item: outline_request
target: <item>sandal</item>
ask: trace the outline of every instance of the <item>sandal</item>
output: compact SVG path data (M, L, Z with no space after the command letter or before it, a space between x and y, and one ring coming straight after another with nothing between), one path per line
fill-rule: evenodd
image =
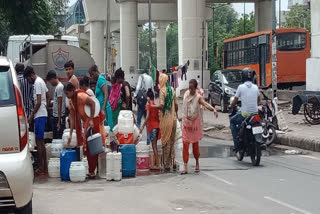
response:
M87 179L95 179L96 175L88 174L87 173L87 177L86 175Z
M195 173L199 173L200 171L200 169L195 169Z
M187 171L183 171L182 173L181 171L181 175L185 175L189 173Z
M173 169L175 172L177 168L177 164L173 164Z
M41 171L39 169L35 171L34 174L36 177L47 176L48 176L48 173Z
M160 170L160 167L151 167L150 170Z

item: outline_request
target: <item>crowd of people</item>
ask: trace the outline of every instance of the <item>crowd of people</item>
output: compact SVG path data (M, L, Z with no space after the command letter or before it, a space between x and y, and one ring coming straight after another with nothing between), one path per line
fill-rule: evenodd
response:
M31 65L24 68L23 64L18 63L16 67L26 113L28 117L29 129L35 133L38 155L39 167L35 173L39 175L47 174L46 152L44 138L44 134L48 116L48 109L52 100L53 134L54 139L61 139L67 122L70 127L70 136L68 140L68 146L72 140L72 134L75 129L77 141L77 147L83 146L83 152L87 156L89 167L88 178L94 178L98 162L98 155L91 156L87 143L87 130L91 129L93 134L100 133L104 143L105 131L104 126L109 126L111 131L117 123L120 110L133 110L133 104L137 104L137 118L136 123L140 130L140 134L147 127L147 144L152 143L153 152L157 155L157 141L161 140L163 155L163 165L165 171L170 171L174 164L176 133L178 114L178 105L176 99L175 90L169 83L167 74L161 73L159 77L159 102L155 98L154 83L152 77L148 75L146 70L139 78L135 93L131 95L131 86L125 79L125 72L120 68L107 80L99 71L96 65L91 66L88 72L88 77L77 78L75 74L74 63L69 60L64 66L69 82L61 83L55 71L48 71L46 81L55 89L51 96L44 80L36 74ZM185 168L182 174L188 174L189 145L193 144L193 153L196 160L196 167L195 172L200 172L199 159L200 155L199 148L199 142L202 137L202 114L203 108L213 111L215 116L218 116L216 109L206 102L203 97L203 90L199 89L197 80L193 79L189 81L189 89L184 95L181 124L183 145L183 157ZM160 164L156 158L154 170L160 170ZM85 111L85 106L89 106L91 114L87 115ZM100 106L100 112L96 114L96 101ZM143 116L145 120L141 126Z

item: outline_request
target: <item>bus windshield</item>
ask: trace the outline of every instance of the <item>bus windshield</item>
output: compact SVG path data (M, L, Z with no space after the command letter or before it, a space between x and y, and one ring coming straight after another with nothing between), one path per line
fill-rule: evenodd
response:
M306 46L306 33L283 33L277 35L277 49L280 50L286 51L295 50L301 50L305 48Z

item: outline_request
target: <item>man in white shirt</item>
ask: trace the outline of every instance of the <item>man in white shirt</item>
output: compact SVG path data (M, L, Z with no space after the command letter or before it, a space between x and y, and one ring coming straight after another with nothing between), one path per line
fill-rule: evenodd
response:
M53 117L54 121L53 128L53 139L62 139L63 132L65 128L65 121L66 101L66 97L64 91L64 86L58 79L55 71L52 70L48 72L47 76L47 80L55 89L53 99Z
M253 77L253 73L250 68L244 68L242 74L244 83L239 86L236 93L235 97L233 101L229 106L228 108L232 109L237 103L240 98L241 102L241 111L235 115L230 119L230 127L232 134L235 148L236 152L239 148L239 144L238 137L239 130L238 125L239 127L244 120L244 119L254 113L258 113L258 103L260 102L259 91L258 86L253 83L252 82Z
M149 88L151 88L153 92L154 90L154 86L152 77L149 75L147 70L144 70L143 74L140 75L138 81L135 93L134 94L135 99L134 102L137 102L138 106L137 119L137 126L140 130L142 116L143 117L146 118L146 107L147 99L146 94ZM147 141L148 145L150 143L149 136Z
M142 115L143 116L146 117L146 111L145 109L146 105L146 101L144 104L143 100L145 97L145 102L146 100L146 93L150 87L154 93L154 88L153 81L152 77L149 75L147 70L144 70L144 73L140 75L138 81L136 89L134 95L135 98L138 103L138 112L137 125L140 129ZM143 93L144 97L139 97L138 95L142 95ZM139 113L140 111L140 115Z
M47 174L47 164L46 151L44 141L44 134L46 122L48 116L47 109L49 99L49 95L48 90L45 83L43 79L37 76L31 66L27 66L24 73L24 77L27 79L29 83L33 84L34 88L34 101L35 105L33 111L28 119L29 125L34 119L35 128L35 132L37 148L39 160L39 168L37 174L40 175Z

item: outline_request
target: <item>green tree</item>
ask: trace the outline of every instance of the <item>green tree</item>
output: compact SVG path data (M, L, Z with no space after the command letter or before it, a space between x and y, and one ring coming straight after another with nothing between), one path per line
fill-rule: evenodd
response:
M179 54L178 45L178 24L174 23L171 23L168 28L167 31L167 64L169 68L176 66L179 64L179 59L178 52Z
M4 18L3 14L0 9L0 12L0 44L0 56L2 52L3 53L6 53L7 45L7 43L9 36L12 33L9 30L9 24L7 20L7 19Z
M7 0L3 9L4 16L8 21L9 25L9 29L15 34L50 34L54 33L53 31L54 21L52 8L50 6L49 1L45 0L35 0L27 1L19 0L11 1Z
M149 32L148 28L144 28L139 34L139 69L150 69L150 58L149 39ZM156 48L157 50L156 44L157 43L153 41L152 44L152 64L156 66L157 65ZM152 34L153 39L155 37L155 33L153 29Z
M53 30L57 32L61 32L59 28L63 28L65 25L65 20L67 15L67 11L69 0L49 0L50 6L53 13L54 21L55 25Z
M286 27L296 28L300 28L304 27L308 29L310 32L311 28L311 14L310 9L305 9L302 5L298 5L298 4L290 10L287 16L286 21Z
M208 53L209 67L212 72L218 69L222 68L222 60L223 40L233 37L233 31L234 25L237 21L237 13L231 5L225 4L214 4L214 12L213 16L214 20L214 29L213 27L213 23L209 21L208 30L208 49L209 49ZM214 35L212 34L214 30ZM212 47L215 46L215 48Z
M255 32L255 17L253 12L249 14L245 14L245 16L241 15L243 16L235 22L237 23L234 24L233 32L233 36L239 36L252 33Z
M1 0L0 15L0 47L2 52L5 49L9 35L34 34L54 34L59 33L59 28L62 22L58 22L59 18L59 15L63 14L66 8L68 1L66 0L30 0L26 1L22 0Z
M209 24L208 37L208 43L209 53L208 58L210 71L212 72L223 67L223 50L224 40L227 39L238 36L251 33L255 31L255 20L254 13L247 14L243 15L238 19L238 15L234 8L230 5L226 4L215 4L214 15L214 29L211 21ZM214 39L213 36L213 28L214 30Z

